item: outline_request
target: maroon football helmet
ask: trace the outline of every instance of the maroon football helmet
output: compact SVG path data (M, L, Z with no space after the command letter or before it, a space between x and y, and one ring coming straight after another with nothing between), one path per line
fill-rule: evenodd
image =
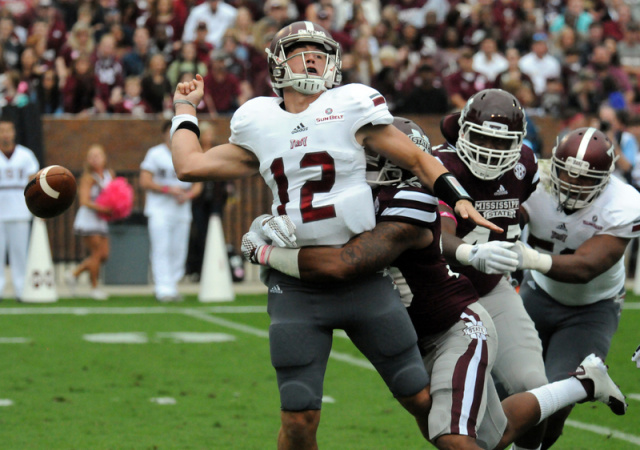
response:
M367 182L372 186L394 184L416 177L413 173L398 166L377 153L367 154L366 156L367 164ZM422 129L414 122L408 119L400 117L395 117L393 123L394 126L404 133L424 152L431 154L431 144L428 138Z
M275 35L269 49L267 49L269 71L273 89L278 96L282 97L282 88L290 86L302 93L311 95L340 84L341 80L341 58L340 45L334 40L326 29L309 21L298 21L284 27ZM312 74L308 72L305 64L305 72L300 74L293 73L289 67L287 54L291 47L301 43L315 44L327 51L307 52L302 53L320 53L326 56L326 65L323 74Z
M577 129L567 134L553 149L551 161L551 179L554 192L557 196L561 205L568 210L574 210L586 207L594 201L606 186L615 167L615 162L617 158L614 153L613 143L606 135L596 128L591 127Z
M475 94L467 102L460 115L459 122L460 128L456 148L458 155L476 177L485 180L495 179L514 167L520 158L523 139L526 133L526 121L524 111L518 100L508 92L498 89L486 89Z

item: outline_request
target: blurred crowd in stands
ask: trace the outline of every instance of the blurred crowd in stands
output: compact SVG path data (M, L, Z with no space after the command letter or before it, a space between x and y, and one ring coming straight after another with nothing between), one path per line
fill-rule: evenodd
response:
M272 95L265 52L275 32L291 21L310 20L324 26L342 46L343 84L357 82L373 86L385 96L393 114L442 114L462 107L472 94L488 87L498 87L513 93L525 107L529 117L548 115L558 118L570 129L603 115L602 108L609 108L602 126L616 133L640 127L640 85L640 0L625 0L211 0L0 0L1 86L0 105L35 103L43 114L119 114L172 116L171 96L177 82L200 73L205 77L206 98L198 107L200 113L214 117L231 113L253 96ZM537 145L534 119L528 136L532 147Z

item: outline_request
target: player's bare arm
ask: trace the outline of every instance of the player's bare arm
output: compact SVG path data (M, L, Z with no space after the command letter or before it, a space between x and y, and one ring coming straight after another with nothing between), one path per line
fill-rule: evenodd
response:
M630 240L610 235L598 235L592 237L586 241L572 254L551 255L552 263L551 268L545 275L555 280L564 282L577 283L586 283L608 270L618 261L622 258Z
M429 245L433 239L433 235L430 230L405 223L395 222L380 222L372 231L363 233L354 238L342 248L317 248L309 247L301 249L298 258L301 279L309 281L344 281L381 270L390 265L404 250L415 248L422 248Z
M433 237L431 230L400 222L381 222L371 231L363 233L355 237L342 248L324 247L306 247L301 249L281 248L270 246L256 233L251 231L243 236L242 251L246 259L254 263L271 267L290 276L312 282L335 281L343 281L353 279L364 274L373 273L383 269L389 265L405 250L413 248L422 248L431 244Z
M367 125L359 129L355 136L359 143L367 149L382 155L396 164L414 173L420 180L422 184L432 190L438 195L436 181L449 171L435 158L427 153L420 151L409 137L392 125ZM470 201L465 199L459 199L455 205L456 213L464 219L469 219L479 225L497 232L502 232L503 230L487 220L477 212Z
M179 179L183 181L224 180L247 177L258 173L259 163L252 153L239 146L228 143L216 146L204 152L201 147L197 132L196 105L202 100L204 93L204 83L201 75L196 75L195 79L188 82L179 83L174 94L174 104L176 115L173 120L171 146L173 164Z

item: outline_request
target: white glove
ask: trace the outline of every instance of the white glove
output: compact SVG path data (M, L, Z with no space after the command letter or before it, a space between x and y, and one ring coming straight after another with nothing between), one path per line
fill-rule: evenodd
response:
M253 264L259 264L257 257L257 252L258 248L264 245L269 245L259 234L252 231L248 231L242 238L241 247L241 251L245 259Z
M296 226L287 215L278 216L266 215L262 215L255 219L252 223L250 230L256 233L266 240L270 240L275 246L293 248L297 247L295 232Z
M634 353L631 360L633 361L631 362L636 362L637 367L640 368L640 344Z
M476 269L487 274L500 274L515 271L518 263L518 256L515 252L510 250L514 245L513 243L500 241L490 241L486 243L473 245L467 244L461 244L456 251L456 258L462 265L471 265Z
M535 270L542 273L546 273L551 269L552 263L552 259L551 255L541 253L527 246L521 241L517 241L512 250L517 253L518 263L518 269L528 269Z

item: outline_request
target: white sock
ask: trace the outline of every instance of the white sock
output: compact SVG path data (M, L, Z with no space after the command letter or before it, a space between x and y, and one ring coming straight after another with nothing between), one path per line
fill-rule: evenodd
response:
M548 384L528 391L537 398L541 412L539 423L562 408L570 405L587 398L587 393L581 383L577 378L571 377L571 378Z

